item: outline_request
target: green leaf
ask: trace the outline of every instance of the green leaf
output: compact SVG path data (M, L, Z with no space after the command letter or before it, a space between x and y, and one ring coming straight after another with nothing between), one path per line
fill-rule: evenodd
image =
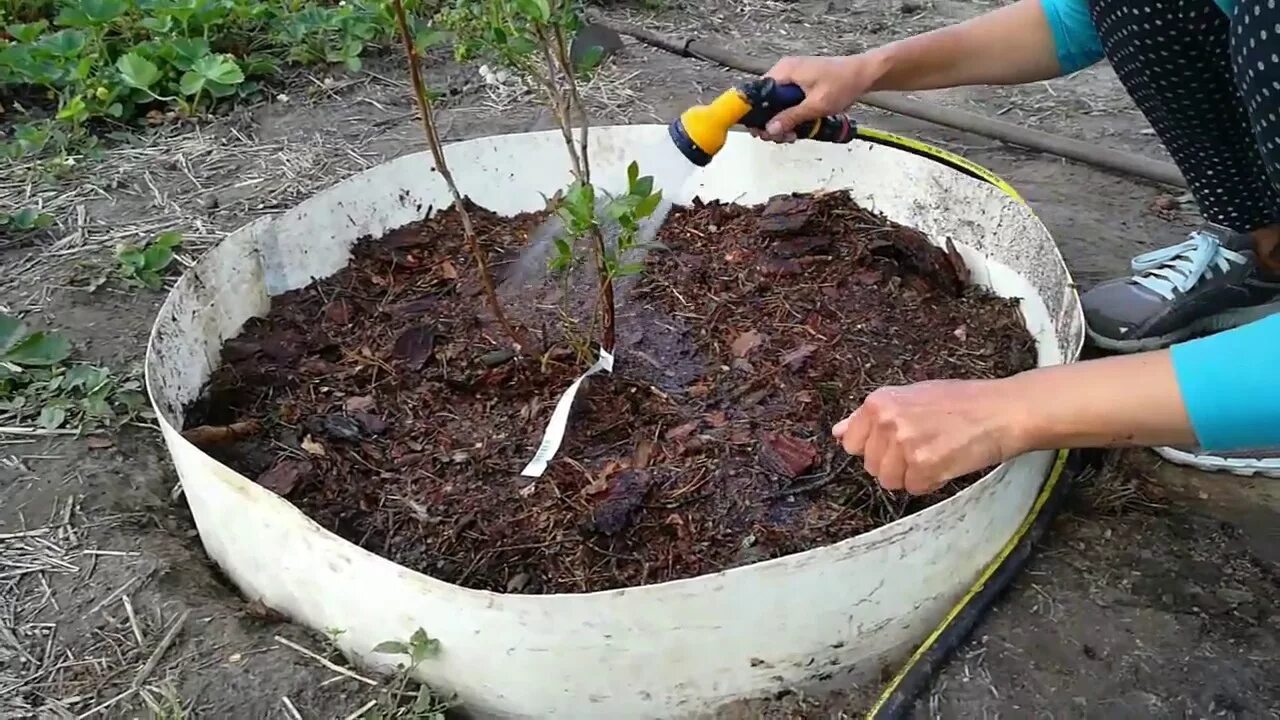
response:
M178 38L173 40L169 47L173 53L173 65L183 71L191 70L197 62L211 54L209 42L203 38Z
M652 176L646 176L638 179L631 187L630 194L643 197L646 197L652 193L653 189L653 180Z
M56 333L49 333L37 331L29 335L11 347L0 359L16 365L28 367L47 367L56 365L66 359L71 353L70 342L64 337Z
M147 90L159 79L160 73L155 64L135 53L128 53L117 60L116 67L126 84L137 89Z
M402 654L406 655L410 654L410 648L408 644L400 641L384 641L374 646L373 652L381 654Z
M174 18L170 14L157 17L148 17L141 19L140 24L146 29L157 34L167 34L173 29L174 23Z
M20 43L28 44L35 43L40 36L48 27L48 22L42 19L32 23L17 23L6 26L5 30Z
M52 224L53 218L46 213L42 213L35 208L31 207L23 207L16 213L10 216L9 224L16 230L26 231L45 228Z
M627 171L628 187L633 188L639 176L639 167L637 161L632 161L628 166Z
M634 216L637 218L646 218L652 215L662 200L662 191L660 190L639 201L634 210Z
M79 0L79 10L91 25L104 25L121 16L127 8L126 0Z
M15 317L4 313L0 313L0 357L21 338L24 329L24 325L21 320Z
M414 38L414 45L418 52L422 53L443 43L448 37L447 33L442 31L430 28L425 28L417 33Z
M183 73L179 81L179 89L182 94L188 96L195 96L201 92L204 88L205 82L205 78L194 70Z
M192 72L197 73L206 80L221 84L234 86L244 81L244 75L242 70L232 57L228 55L207 55L196 61L192 67Z
M82 96L77 95L61 105L56 115L58 120L80 123L87 119L89 114L86 102Z
M78 30L63 30L44 37L40 42L40 48L60 57L69 59L77 56L84 50L88 39L86 33Z
M579 59L577 66L577 71L583 73L588 72L596 68L600 63L604 56L604 49L600 46L590 46Z
M59 406L50 405L43 407L38 417L37 422L42 428L51 430L59 428L65 423L67 416L66 410Z
M621 277L637 275L643 272L644 268L644 263L627 263L617 268L616 275Z

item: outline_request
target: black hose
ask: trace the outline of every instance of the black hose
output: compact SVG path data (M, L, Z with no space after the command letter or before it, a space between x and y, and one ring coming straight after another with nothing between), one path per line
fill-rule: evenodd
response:
M1048 530L1072 484L1086 478L1100 467L1102 451L1062 451L1024 523L999 555L887 686L866 716L866 720L897 720L905 718L919 696L928 688L939 669L943 667L957 648L969 638L972 631L1017 576L1030 557L1036 545Z

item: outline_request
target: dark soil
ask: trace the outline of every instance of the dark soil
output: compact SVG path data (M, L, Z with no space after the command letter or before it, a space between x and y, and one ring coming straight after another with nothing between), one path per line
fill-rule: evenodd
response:
M835 194L776 198L763 207L697 203L671 211L641 277L620 305L616 372L586 381L564 442L546 474L535 481L520 477L558 397L586 365L560 336L555 307L508 308L545 343L540 357L509 359L502 337L484 310L454 211L357 245L351 265L336 275L275 299L269 318L252 320L223 350L224 363L186 424L214 456L290 500L335 533L415 570L468 587L527 593L594 591L683 578L826 545L880 526L954 494L978 476L965 478L938 494L918 499L882 491L830 438L829 428L877 387L931 379L1003 377L1035 365L1035 348L1014 302L967 285L959 257ZM476 208L472 214L483 243L495 258L516 254L541 215L503 218Z

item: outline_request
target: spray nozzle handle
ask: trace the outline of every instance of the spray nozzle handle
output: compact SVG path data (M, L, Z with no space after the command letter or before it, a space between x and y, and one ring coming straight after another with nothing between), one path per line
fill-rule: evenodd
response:
M769 121L780 112L801 104L805 98L804 90L796 84L779 84L773 78L763 77L743 84L739 88L752 108L739 122L746 127L763 130ZM846 115L832 115L818 119L801 123L793 130L798 138L837 143L849 143L856 134L857 124Z

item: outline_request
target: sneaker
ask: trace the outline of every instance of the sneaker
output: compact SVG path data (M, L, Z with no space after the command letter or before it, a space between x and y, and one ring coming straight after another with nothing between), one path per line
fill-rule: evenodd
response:
M1139 255L1131 260L1132 276L1102 283L1081 296L1089 339L1101 349L1127 353L1163 348L1189 338L1242 325L1280 311L1280 276L1266 276L1258 265L1252 237L1211 224L1192 233L1185 242Z
M1280 478L1280 447L1217 453L1206 453L1197 448L1156 447L1154 451L1169 462L1211 472L1226 472L1246 477L1259 476L1274 478Z

